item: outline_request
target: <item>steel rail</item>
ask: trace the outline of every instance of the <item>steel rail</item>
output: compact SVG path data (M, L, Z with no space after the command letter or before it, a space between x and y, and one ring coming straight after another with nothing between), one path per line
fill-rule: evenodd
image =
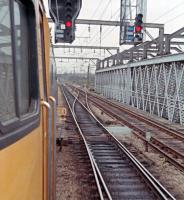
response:
M145 117L138 113L134 113L136 112L130 110L127 108L121 106L109 101L108 99L103 99L105 98L100 97L97 95L93 94L90 92L87 93L93 98L94 97L110 105L119 109L128 114L130 114L137 119L141 119L141 121L143 121L149 124L150 125L155 127L158 128L163 131L167 134L170 134L171 136L175 135L174 136L182 141L184 141L184 133L180 131L176 130L172 128L168 128L167 126L160 122L153 119L149 119ZM76 88L79 90L84 92L85 93L82 89Z
M87 94L87 91L86 94L86 98L85 96L86 104L88 109L91 113L91 114L96 120L105 130L113 139L115 142L122 150L127 152L132 158L133 156L136 162L135 164L138 164L142 169L143 167L143 172L144 170L149 177L150 175L151 181L152 179L155 184L155 186L161 193L161 191L166 192L164 193L172 199L175 199L162 185L158 182L146 168L134 157L132 153L128 151L124 145L120 142L119 141L116 137L111 134L104 126L96 117L91 110L89 106ZM163 196L164 198L164 195Z
M65 90L62 90L66 101L72 115L76 125L78 129L79 133L82 138L86 149L90 160L91 165L94 175L95 179L99 194L100 198L100 200L104 200L103 194L100 184L97 173L98 173L96 169L96 166L95 166L93 157L87 143L85 138L79 126L78 125L75 114L73 110L75 102L76 102L76 97L74 100L72 107L71 106L65 92L63 91ZM111 200L110 197L109 199Z
M98 108L109 114L110 114L120 121L121 124L126 125L134 130L133 133L139 138L144 141L148 143L148 145L155 149L156 150L160 153L164 155L167 159L168 160L176 167L181 170L184 171L184 165L180 164L177 160L172 158L171 156L166 153L161 149L158 148L158 146L164 147L171 151L175 156L183 159L184 158L184 154L181 153L177 151L171 147L164 143L160 141L156 138L153 135L151 138L151 142L148 142L142 134L142 130L137 127L136 127L126 120L119 116L113 110L109 111L109 109L104 107L100 104L95 101L90 99ZM82 90L81 90L81 91L85 92ZM114 105L115 104L111 105L114 106ZM100 96L99 98L101 99ZM118 108L120 109L119 106ZM102 100L103 102L103 99ZM124 123L121 123L122 122ZM158 145L155 145L156 144Z
M86 94L86 103L89 110L93 116L104 129L108 132L119 147L124 150L132 157L134 157L135 160L136 162L144 171L150 178L155 184L158 189L164 193L169 197L172 199L176 199L159 183L159 182L144 166L140 163L136 157L133 156L133 154L129 151L126 148L118 139L107 130L104 126L96 117L92 111L89 105L88 100L87 91Z
M158 187L158 189L159 187L161 191L165 193L165 194L173 199L175 199L163 186L146 168L140 163L136 157L134 157L136 161L139 165L141 164L141 168L142 166L144 170L148 175ZM86 99L85 97L87 104L87 106L90 111L92 114L101 125L107 130L104 126L96 117L92 111L89 105L88 100L88 94L86 91ZM120 147L124 149L125 148L122 144L115 136L110 133L109 133L111 136ZM128 151L128 152L132 157L133 155L132 153ZM128 150L126 149L125 149L126 151Z
M102 174L101 174L99 169L94 158L93 157L89 147L82 131L77 121L75 111L75 103L77 102L79 93L78 94L76 97L76 98L74 97L76 96L73 96L75 99L74 101L72 106L72 110L75 118L74 119L77 127L87 147L91 156L93 164L94 164L96 170L99 177L100 177L100 181L101 181L107 195L109 200L113 200L112 199L111 195L108 189L104 180L103 179Z
M127 155L127 156L134 164L139 171L140 172L141 172L143 176L149 183L154 189L157 193L157 195L163 199L175 199L158 181L152 176L138 160L130 153L126 147L119 142L108 130L104 127L94 115L88 106L89 106L87 99L87 96L86 98L86 102L87 108L85 107L83 103L76 98L76 102L77 100L83 108L91 115L110 137L121 150L123 153Z
M154 127L158 128L163 131L167 134L171 134L170 135L175 137L176 138L182 140L180 141L184 141L184 133L181 132L173 129L168 128L168 127L163 124L159 122L154 120L154 121L149 119L145 117L140 114L134 112L124 107L120 106L117 105L111 102L110 103L108 100L104 102L108 103L107 104L113 105L112 106L122 110L124 112L125 112L130 115L131 113L131 116L135 117L137 119L141 119L141 121L145 122L150 125ZM105 100L104 99L99 97L95 95L95 98L97 98L103 101ZM94 96L91 93L89 94L92 96Z
M177 161L162 150L157 146L159 145L154 145L156 144L152 143L152 140L156 142L154 143L158 143L158 140L157 139L153 137L151 138L151 142L148 142L145 138L144 136L140 135L140 131L138 131L138 128L133 127L130 123L124 120L115 113L112 111L106 110L101 108L103 107L100 106L96 104L98 103L94 103L99 109L103 110L104 113L110 114L114 117L119 120L120 124L124 125L122 126L126 125L131 128L135 130L132 133L136 135L137 137L145 142L154 149L158 151L160 153L164 155L167 159L169 161L177 168L182 171L184 171L184 165L181 164ZM172 150L172 148L168 146L164 145L166 144L163 145L163 143L159 142L161 146L162 143L162 147L165 147L171 150ZM178 153L176 155L176 153L175 154L178 158ZM180 157L183 156L182 154Z

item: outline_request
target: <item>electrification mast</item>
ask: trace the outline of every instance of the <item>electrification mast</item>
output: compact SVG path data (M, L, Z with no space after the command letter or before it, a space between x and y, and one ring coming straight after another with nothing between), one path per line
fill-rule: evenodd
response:
M146 22L147 4L147 0L121 0L120 15L120 45L125 44L132 44L134 43L135 33L135 20L137 16L137 15L142 14L144 23Z

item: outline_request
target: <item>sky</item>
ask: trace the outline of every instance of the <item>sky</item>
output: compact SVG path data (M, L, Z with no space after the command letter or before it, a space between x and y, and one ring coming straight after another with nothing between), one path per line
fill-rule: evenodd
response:
M151 23L161 23L165 24L165 33L171 33L176 31L184 26L184 0L147 0L147 15L145 20L144 18L144 22ZM80 13L77 19L85 19L108 20L119 20L120 12L120 0L82 0L82 8ZM80 25L76 25L76 39L72 45L93 45L100 46L100 27L98 26ZM67 49L56 49L55 52L55 56L74 56L95 57L97 56L102 58L110 56L110 54L101 50L101 52L97 50L85 50L77 49L79 50ZM101 46L112 46L119 47L119 27L113 27L103 26L102 29L101 42ZM61 61L57 61L58 73L81 71L85 72L90 62L86 62L77 60L65 60ZM155 37L157 37L157 31L149 30L151 34ZM91 61L90 65L93 72L95 67ZM128 47L121 46L121 50Z

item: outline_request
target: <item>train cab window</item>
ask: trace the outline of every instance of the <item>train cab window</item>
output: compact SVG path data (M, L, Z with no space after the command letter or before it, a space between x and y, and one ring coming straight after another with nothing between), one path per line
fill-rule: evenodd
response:
M12 30L11 29L10 14L10 10L9 1L5 0L0 0L0 121L7 121L15 117L15 99L14 78L13 72L12 49L12 41L11 34Z
M29 49L28 39L29 41L28 34L28 26L27 15L25 6L18 1L14 1L14 16L15 36L15 60L17 80L17 86L18 108L20 115L27 113L29 109L30 98L29 97L29 51L28 53Z
M22 130L30 131L33 126L37 126L39 122L38 90L39 86L38 81L38 72L37 49L36 24L35 10L34 5L32 0L0 0L0 149L2 138L7 134L14 135L13 138L20 138L20 134L28 133ZM19 137L14 137L16 132ZM11 143L14 140L10 139Z

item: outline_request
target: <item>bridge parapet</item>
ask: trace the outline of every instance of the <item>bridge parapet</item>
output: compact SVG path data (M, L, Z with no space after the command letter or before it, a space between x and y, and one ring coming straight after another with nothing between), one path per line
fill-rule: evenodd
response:
M102 94L107 97L132 106L158 116L184 125L184 53L179 53L177 54L171 54L159 56L149 59L123 64L121 64L121 60L116 66L112 64L117 62L114 61L110 61L106 59L103 63L104 67L96 69L96 75L95 88L97 92ZM106 66L106 62L108 62L108 66Z
M139 45L133 47L129 49L123 51L104 59L105 60L99 60L98 64L97 65L97 70L100 69L108 67L117 66L128 63L133 63L138 61L142 61L153 58L170 54L178 54L183 52L183 50L180 46L184 46L184 27L171 34L159 34L163 36L161 37L155 38L155 39L151 41L147 41Z

